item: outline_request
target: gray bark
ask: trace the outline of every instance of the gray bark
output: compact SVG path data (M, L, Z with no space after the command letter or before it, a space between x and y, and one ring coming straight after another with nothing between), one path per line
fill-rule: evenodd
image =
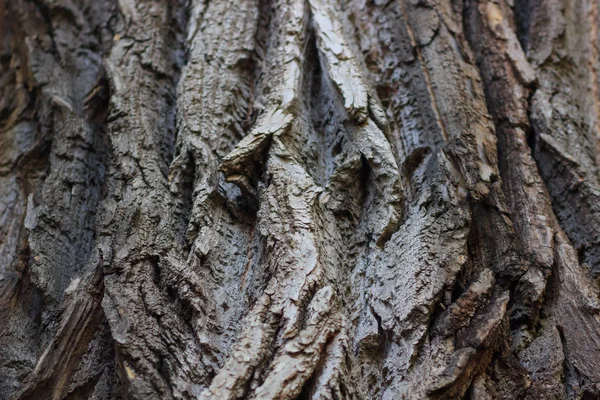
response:
M480 399L600 399L600 85L598 0L168 0L0 0L0 398L5 399Z

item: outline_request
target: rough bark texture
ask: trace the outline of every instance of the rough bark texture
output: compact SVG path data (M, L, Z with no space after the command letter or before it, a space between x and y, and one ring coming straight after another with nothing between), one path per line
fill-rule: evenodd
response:
M600 399L600 174L599 0L0 0L0 398L5 399L459 399Z

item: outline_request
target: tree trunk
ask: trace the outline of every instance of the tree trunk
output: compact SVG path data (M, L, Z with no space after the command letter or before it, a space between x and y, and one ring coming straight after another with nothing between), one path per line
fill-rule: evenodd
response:
M600 276L600 111L599 0L0 0L0 399L456 399L600 399L600 298L596 277Z

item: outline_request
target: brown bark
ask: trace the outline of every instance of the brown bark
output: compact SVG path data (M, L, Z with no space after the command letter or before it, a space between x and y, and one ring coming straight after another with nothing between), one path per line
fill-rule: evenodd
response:
M600 273L600 131L598 4L596 0L239 0L0 0L0 398L5 399L364 399L540 399L600 399L600 300L597 279Z

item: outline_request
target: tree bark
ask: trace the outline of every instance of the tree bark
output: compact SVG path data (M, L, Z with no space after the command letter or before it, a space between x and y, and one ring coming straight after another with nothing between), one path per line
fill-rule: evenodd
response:
M0 0L0 398L5 399L508 399L600 399L600 91L599 0Z

